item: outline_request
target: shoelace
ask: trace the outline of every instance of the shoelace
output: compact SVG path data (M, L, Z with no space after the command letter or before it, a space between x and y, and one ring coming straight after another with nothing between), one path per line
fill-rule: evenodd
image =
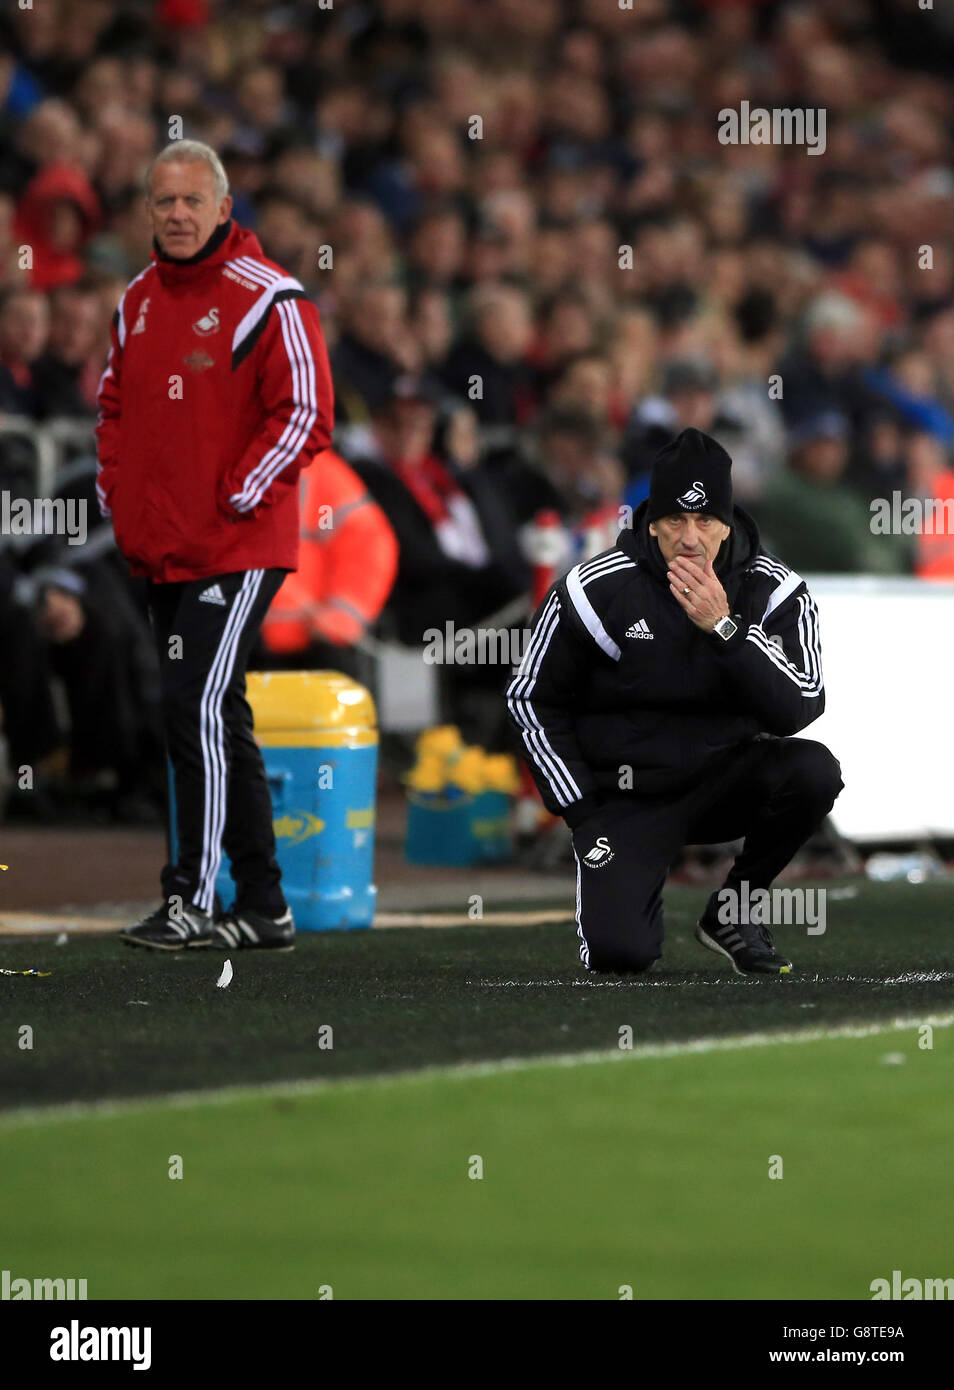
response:
M750 948L756 947L760 944L770 951L774 951L775 947L774 939L766 926L760 923L746 923L739 925L736 929Z

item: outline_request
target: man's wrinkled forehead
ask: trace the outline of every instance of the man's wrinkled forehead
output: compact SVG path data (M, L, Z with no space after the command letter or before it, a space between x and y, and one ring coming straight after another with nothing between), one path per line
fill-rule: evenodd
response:
M155 197L157 187L167 192L171 187L187 196L195 196L205 198L214 197L215 190L212 170L203 160L176 160L157 165L150 175L149 196Z

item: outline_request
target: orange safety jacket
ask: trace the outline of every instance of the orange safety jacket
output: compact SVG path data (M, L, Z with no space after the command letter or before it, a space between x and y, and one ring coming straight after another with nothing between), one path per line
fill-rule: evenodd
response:
M357 474L332 450L328 448L317 456L314 467L300 474L300 503L302 524L298 570L288 574L269 610L262 629L265 648L276 654L304 651L314 640L341 646L353 645L378 617L393 587L398 567L398 541L385 513L369 496Z
M954 525L947 519L950 515L954 520L954 470L942 469L933 475L928 490L934 506L924 518L925 529L918 536L914 572L923 579L954 580Z

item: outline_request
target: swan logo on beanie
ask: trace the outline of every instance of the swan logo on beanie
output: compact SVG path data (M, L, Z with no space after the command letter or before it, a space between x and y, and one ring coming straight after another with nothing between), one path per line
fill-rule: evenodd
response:
M649 521L686 511L707 513L730 525L733 519L733 507L730 457L718 442L701 431L691 428L683 431L657 454L652 469L647 517Z
M695 481L690 489L677 499L678 503L686 509L704 509L707 504L707 498L703 484L699 481Z

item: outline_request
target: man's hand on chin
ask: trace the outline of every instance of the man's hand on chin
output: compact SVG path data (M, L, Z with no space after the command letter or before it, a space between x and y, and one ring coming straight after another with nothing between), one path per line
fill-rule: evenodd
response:
M686 557L679 556L672 560L667 571L671 592L692 622L703 631L711 632L716 622L726 616L730 616L730 609L725 592L713 569L711 560L706 560L704 567Z

